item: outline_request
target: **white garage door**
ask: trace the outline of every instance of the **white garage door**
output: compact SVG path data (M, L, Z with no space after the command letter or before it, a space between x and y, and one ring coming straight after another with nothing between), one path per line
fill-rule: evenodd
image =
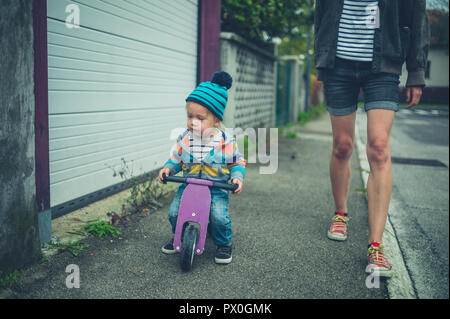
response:
M185 126L185 116L184 99L196 85L197 55L197 0L79 0L75 1L61 0L47 0L48 28L50 185L51 203L52 207L120 182L120 177L113 177L112 167L119 168L122 158L133 168L135 176L148 172L162 165L168 158L171 145L170 133L173 128ZM79 7L80 28L70 28L66 26L67 9L72 3Z

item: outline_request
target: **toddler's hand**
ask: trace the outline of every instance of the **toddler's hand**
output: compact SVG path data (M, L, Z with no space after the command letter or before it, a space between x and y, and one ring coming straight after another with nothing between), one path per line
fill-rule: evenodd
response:
M163 183L163 175L165 172L166 176L169 176L170 174L170 169L168 168L162 168L159 172L159 182L162 183Z
M237 184L238 186L238 187L234 192L233 194L239 194L242 190L243 186L243 182L238 179L237 180L236 178L232 180L232 184Z

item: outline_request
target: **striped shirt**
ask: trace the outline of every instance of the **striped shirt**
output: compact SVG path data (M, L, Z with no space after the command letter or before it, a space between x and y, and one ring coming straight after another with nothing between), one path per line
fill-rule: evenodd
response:
M218 146L222 138L220 130L213 137L209 138L201 138L196 136L189 131L189 148L192 155L195 159L201 162L206 156L209 153L217 146Z
M164 164L164 168L169 168L172 175L176 175L178 172L183 171L183 177L201 178L216 181L226 182L235 178L244 181L246 161L238 149L236 139L231 135L222 130L218 129L218 133L209 141L214 145L218 139L218 144L204 157L201 163L196 160L192 153L191 143L190 138L192 133L187 129L177 138L177 142L171 151L171 155L168 161ZM202 155L207 152L201 152Z
M378 11L378 1L368 0L344 0L344 5L339 25L338 39L336 56L340 58L359 61L372 61L373 55L373 43Z

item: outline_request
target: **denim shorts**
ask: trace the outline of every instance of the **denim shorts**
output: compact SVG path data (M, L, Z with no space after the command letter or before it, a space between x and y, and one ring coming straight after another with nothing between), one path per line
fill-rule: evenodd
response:
M323 79L327 108L328 112L333 115L340 116L351 114L357 110L358 98L361 87L364 95L365 112L372 109L385 109L397 112L399 100L399 75L388 73L373 73L371 67L373 62L364 62L347 60L336 57L335 69L326 69L324 73Z
M228 213L229 201L229 195L226 190L215 188L210 188L211 198L210 215L208 227L214 244L219 245L227 245L231 244L232 240L231 220ZM169 208L168 217L172 228L172 232L175 233L181 197L187 184L182 184L179 188Z

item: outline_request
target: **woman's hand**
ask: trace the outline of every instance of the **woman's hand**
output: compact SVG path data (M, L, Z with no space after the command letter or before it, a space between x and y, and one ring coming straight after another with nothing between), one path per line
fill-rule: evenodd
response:
M237 184L238 186L238 188L232 193L235 194L239 194L242 190L243 186L243 182L238 179L237 180L236 178L232 180L232 184Z
M162 168L159 172L159 182L162 183L163 183L163 175L165 172L166 176L169 176L170 174L170 169L168 168Z
M410 105L406 106L406 109L409 109L418 104L419 104L421 98L422 92L422 88L420 87L407 87L406 90L406 100L409 104Z

